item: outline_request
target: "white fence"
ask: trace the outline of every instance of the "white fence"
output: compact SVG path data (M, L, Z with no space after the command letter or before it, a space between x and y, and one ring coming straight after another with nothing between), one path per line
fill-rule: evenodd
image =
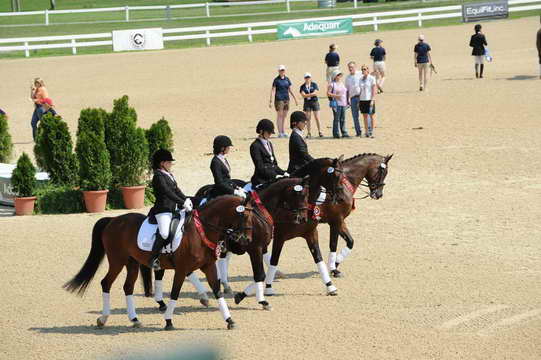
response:
M378 31L378 25L383 24L406 22L417 22L418 26L422 27L423 21L448 18L462 17L461 5L382 12L374 12L370 13L328 17L310 18L252 23L224 25L163 29L163 42L200 39L205 39L207 46L211 46L212 38L246 36L251 43L254 35L269 34L276 33L276 25L281 23L352 18L354 27L359 26L373 26L374 31ZM26 57L30 57L30 50L65 48L71 48L73 54L77 54L77 48L83 47L106 46L112 46L112 33L107 33L93 34L56 36L25 38L16 38L0 39L0 44L23 44L19 45L0 46L0 52L24 51ZM515 12L541 9L541 0L509 0L509 12ZM46 42L56 42L51 45Z

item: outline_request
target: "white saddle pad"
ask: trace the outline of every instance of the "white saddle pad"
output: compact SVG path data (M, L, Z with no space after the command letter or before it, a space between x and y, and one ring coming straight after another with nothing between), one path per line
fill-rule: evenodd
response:
M137 242L139 249L146 251L152 251L152 248L155 241L155 237L158 226L157 224L150 224L147 217L140 228L138 233ZM162 248L162 253L171 253L175 251L180 246L183 234L183 227L185 220L185 212L184 210L180 212L180 216L181 214L179 225L173 240L171 244L167 245L163 250Z

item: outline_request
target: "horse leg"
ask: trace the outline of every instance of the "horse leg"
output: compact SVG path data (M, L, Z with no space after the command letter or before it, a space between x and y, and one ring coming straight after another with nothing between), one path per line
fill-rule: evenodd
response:
M285 239L281 238L275 236L273 243L272 254L268 271L266 275L265 282L265 289L264 294L268 296L276 295L275 294L272 288L272 284L275 278L277 270L277 267L282 249L285 241Z
M271 310L272 308L270 304L265 300L264 293L264 283L265 275L262 256L262 248L258 248L248 251L250 258L253 272L254 276L254 282L249 285L242 293L237 293L234 298L237 305L247 296L251 294L255 291L258 303L262 306L264 310Z
M199 278L195 272L191 272L193 273L188 274L187 278L190 282L196 289L198 293L200 299L199 300L202 305L206 307L210 306L209 305L209 300L206 287L202 284Z
M172 321L173 314L175 309L177 300L186 275L186 273L179 270L175 268L175 273L171 293L170 300L167 305L167 308L164 314L164 318L166 322L165 330L173 330L174 328Z
M233 255L229 250L225 255L221 255L217 262L219 270L219 278L220 282L223 286L225 295L226 294L231 294L234 292L233 291L228 283L228 268L230 259Z
M271 254L265 249L263 253L263 258L264 262L269 268L271 265L270 260L271 262ZM281 271L277 269L276 268L275 278L279 279L283 279L285 278L285 274Z
M319 247L318 238L318 233L315 229L312 233L308 234L305 238L310 251L316 264L321 277L323 283L326 287L327 295L333 296L337 296L337 291L336 287L332 283L329 273L328 269L325 263L322 259L321 252Z
M339 228L334 223L330 223L330 240L329 244L330 248L330 251L328 259L328 266L330 273L333 277L340 277L340 271L337 270L336 266L337 260L336 262L337 256L337 248L339 232Z
M154 271L155 276L154 293L154 298L157 303L158 303L160 312L163 313L167 310L167 306L163 300L163 279L165 272L164 268L160 270Z
M227 324L227 329L230 330L235 327L235 323L232 318L230 313L226 302L220 289L220 281L217 276L216 267L213 261L207 264L203 267L201 269L205 274L208 282L213 292L215 297L218 301L220 311L223 318Z
M135 308L135 305L133 297L134 286L136 281L138 277L139 270L139 266L138 262L134 259L130 257L126 266L127 274L125 282L123 288L126 297L127 311L128 318L132 323L134 328L138 328L142 327L142 323L138 320Z
M336 268L349 256L353 248L354 244L354 240L349 231L345 223L343 223L342 228L340 232L340 236L346 241L346 247L342 248L339 254L337 255L336 260ZM337 277L341 277L342 273L336 269L337 274L333 274L333 276Z
M102 302L103 300L102 314L97 320L97 324L98 328L104 327L107 321L110 314L110 289L113 283L124 266L124 263L117 263L115 260L108 257L109 263L109 268L106 276L102 279L101 283L102 289Z

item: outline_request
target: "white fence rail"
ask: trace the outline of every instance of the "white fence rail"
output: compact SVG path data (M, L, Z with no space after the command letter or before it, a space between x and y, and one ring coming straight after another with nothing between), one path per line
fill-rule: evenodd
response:
M416 22L419 27L423 26L423 21L448 18L462 17L461 5L450 6L370 13L328 17L309 18L252 23L164 29L163 28L164 42L200 39L205 39L208 46L212 43L212 38L246 36L251 43L254 35L277 33L276 26L281 23L352 18L354 27L361 26L372 26L374 31L378 31L378 25L383 24L406 22ZM28 58L31 50L63 48L71 48L73 54L77 54L77 47L112 46L112 33L99 33L93 34L23 38L14 38L0 39L0 52L23 51ZM541 9L541 0L509 0L509 12L527 11ZM1 44L21 44L19 45L3 45Z

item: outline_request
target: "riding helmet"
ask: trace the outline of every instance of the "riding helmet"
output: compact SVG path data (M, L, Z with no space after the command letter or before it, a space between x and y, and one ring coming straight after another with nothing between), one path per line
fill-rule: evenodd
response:
M152 159L153 167L154 169L158 169L160 167L160 163L163 161L175 161L173 157L172 156L171 152L165 149L159 149L153 154Z
M217 154L221 152L223 148L225 148L229 146L233 146L231 139L227 136L223 135L218 135L220 136L215 137L213 142L213 146L214 154Z
M275 132L274 129L274 125L272 121L268 119L263 119L259 121L256 128L256 132L259 133L262 131L266 131L271 133L272 134L276 133Z

